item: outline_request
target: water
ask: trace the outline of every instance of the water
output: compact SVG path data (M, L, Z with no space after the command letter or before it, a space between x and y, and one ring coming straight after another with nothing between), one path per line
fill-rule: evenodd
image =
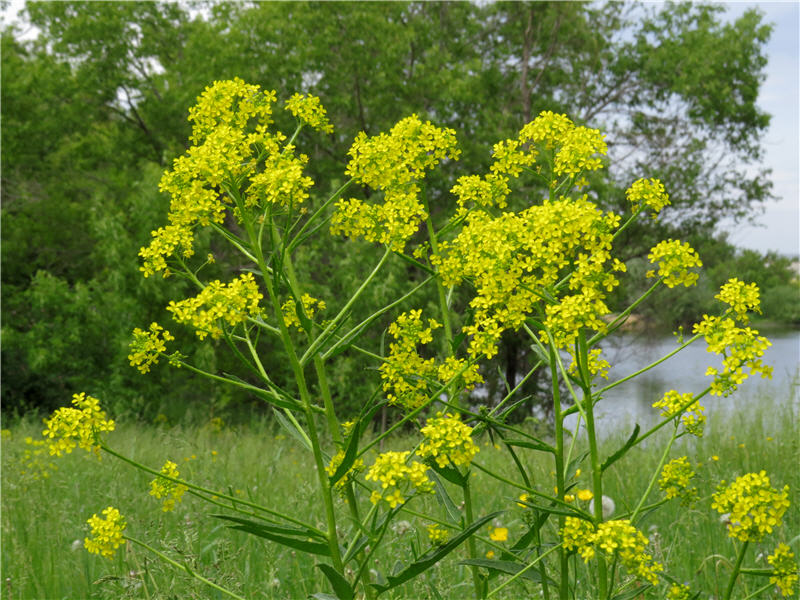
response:
M697 394L709 385L711 378L703 375L709 366L720 367L720 357L707 351L705 342L702 338L668 360L630 381L621 384L605 393L602 400L596 405L595 412L599 432L629 431L637 422L644 429L656 423L659 415L651 405L668 391L674 389L681 393L692 392ZM720 412L727 415L735 411L756 408L766 410L793 397L796 403L800 390L800 331L762 332L773 344L765 353L764 362L773 367L773 378L769 380L757 376L747 379L734 394L726 398L706 395L701 402L705 406L707 415ZM619 380L654 362L678 347L677 339L673 335L649 336L626 334L608 337L603 343L603 356L613 365L609 373L609 381L599 380L600 387ZM567 419L566 426L572 429L578 416L572 415Z

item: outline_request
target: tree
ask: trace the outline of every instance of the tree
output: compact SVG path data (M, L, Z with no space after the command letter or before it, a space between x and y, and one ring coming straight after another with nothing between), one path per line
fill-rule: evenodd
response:
M346 152L358 130L376 134L412 112L456 130L463 150L461 161L444 165L427 183L426 192L434 219L454 200L449 190L458 175L485 172L490 159L484 148L512 135L541 110L563 111L577 121L606 130L616 169L592 180L588 189L610 209L623 210L625 188L644 173L662 178L673 200L661 221L625 232L629 258L643 257L656 237L707 236L721 216L747 218L770 196L767 174L747 168L761 157L760 139L769 121L756 105L769 29L757 11L749 11L732 24L722 23L720 7L686 4L655 6L545 2L443 3L97 3L28 3L28 17L42 32L35 42L19 43L10 31L3 39L3 208L4 360L27 361L17 348L35 328L29 289L44 285L40 269L68 283L79 313L81 284L107 288L110 306L125 305L130 297L150 305L137 314L137 326L161 309L160 292L136 280L135 253L164 218L166 199L143 192L183 149L188 135L187 108L210 81L238 77L277 91L282 102L295 90L319 94L337 130L326 138L302 136L298 142L311 157L310 172L322 198L343 182ZM300 268L317 272L321 291L334 294L342 281L370 262L373 249L366 246L358 257L335 242L297 259ZM520 339L507 335L500 370L513 380L528 355ZM522 196L535 203L544 193L534 177L520 182ZM120 349L134 324L127 321L112 333ZM62 288L53 284L52 308L71 301ZM394 278L415 277L411 267L397 267ZM112 369L116 380L125 367L122 354ZM290 115L276 115L282 129L291 129ZM17 388L4 382L4 396L14 399ZM365 199L375 192L366 188L350 192ZM344 380L338 392L345 399L352 390ZM371 342L379 349L382 336L377 328Z

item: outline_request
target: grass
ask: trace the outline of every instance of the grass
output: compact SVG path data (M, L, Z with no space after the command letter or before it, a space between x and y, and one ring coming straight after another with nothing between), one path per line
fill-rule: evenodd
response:
M111 598L222 598L219 594L133 544L110 561L87 553L78 543L87 533L86 518L112 504L128 518L128 534L147 542L214 581L248 598L304 598L317 592L331 592L326 581L307 556L228 528L207 513L218 511L188 494L174 512L162 513L159 502L147 495L150 477L107 455L100 461L82 451L56 460L34 442L43 428L35 422L14 423L2 441L2 599ZM787 404L775 406L764 400L762 409L724 419L711 416L707 436L699 440L682 438L669 456L687 455L696 467L700 499L690 508L673 500L638 523L650 540L655 559L668 565L668 572L710 597L718 596L725 585L735 551L716 513L710 510L710 496L718 482L752 471L767 470L774 487L790 486L792 506L784 517L784 525L749 552L745 567L767 567L765 557L780 540L791 544L798 555L798 542L790 537L800 530L798 511L800 436L796 412ZM172 428L123 423L107 440L114 449L156 469L168 459L177 462L183 478L291 513L323 529L323 513L315 492L313 462L304 448L263 422L231 430L212 427ZM611 468L604 479L606 493L616 501L618 514L633 508L658 462L662 445L651 438L645 447L636 449ZM466 556L463 546L421 577L382 596L392 598L466 598L473 592L467 568L457 563ZM373 566L385 573L428 549L425 525L431 522L409 513L401 514ZM481 475L473 477L476 516L500 509L506 510L497 524L510 528L509 545L524 531L526 512L514 503L520 492ZM550 494L553 483L549 455L520 449L535 486ZM476 461L486 467L517 480L512 462L485 437ZM513 583L496 596L502 598L535 597L540 588L532 583ZM411 510L443 516L444 512L434 496L412 501ZM738 597L743 598L766 582L765 578L741 577ZM398 436L383 449L410 449L416 441ZM604 455L616 450L624 432L604 439ZM477 544L481 556L493 548L484 530ZM577 480L579 488L590 487L586 461ZM555 519L550 519L543 538L555 538ZM587 577L580 560L572 559L581 577ZM498 577L488 584L491 590L504 580ZM645 597L663 597L663 587ZM773 589L761 597L778 598ZM339 500L339 514L347 514ZM656 486L651 499L660 497Z

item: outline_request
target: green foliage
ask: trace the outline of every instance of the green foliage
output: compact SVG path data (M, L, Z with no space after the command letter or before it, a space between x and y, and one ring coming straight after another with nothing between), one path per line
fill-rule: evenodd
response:
M643 167L666 182L673 203L661 221L632 230L625 245L634 257L665 236L705 231L722 216L745 217L770 195L769 178L743 166L758 159L768 118L756 106L769 28L756 11L748 11L734 23L723 25L718 8L690 4L649 7L628 5L534 2L478 4L438 2L288 3L208 3L201 12L184 3L29 2L27 19L42 32L36 41L22 43L10 29L2 38L2 239L4 410L55 406L79 384L105 390L110 380L121 405L159 413L160 394L125 366L124 348L130 322L162 319L163 291L138 281L130 258L148 241L154 215L162 212L167 199L152 192L158 173L183 151L189 128L185 110L210 81L238 76L269 89L311 91L321 97L338 132L324 137L302 132L299 142L311 158L310 173L316 183L311 210L341 184L345 153L358 130L373 134L389 128L399 117L415 112L458 130L464 155L431 175L425 188L434 220L438 225L454 204L449 188L456 175L486 170L491 143L510 135L540 110L554 110L600 126L616 122L614 144L620 155L632 147L639 149L605 176L592 177L591 188L611 209L622 205L624 189ZM301 249L296 256L298 272L323 297L334 297L361 277L374 252L369 246L333 242ZM529 350L522 340L510 333L485 373L492 400L501 397L504 384L520 377ZM354 410L373 390L360 383L367 368L361 356L347 354L330 383L335 401ZM380 305L417 273L410 267L390 265L381 281L353 311L354 321L368 316L364 306ZM769 318L797 321L792 284L782 282L774 293L762 285ZM210 386L163 400L173 406L202 392L221 404L244 401ZM52 346L34 321L53 317L63 329ZM226 249L212 246L220 272L241 267ZM88 306L87 293L96 314L112 318L99 332L82 327L101 320L77 315ZM530 180L520 184L516 199L528 203L544 191ZM267 356L279 385L290 376L287 367L273 356ZM205 348L204 364L227 365L223 352ZM526 395L540 397L544 381L533 377L523 386ZM64 283L57 292L42 289L40 271ZM371 332L363 341L365 348L379 353L384 340ZM435 297L424 290L413 298L414 306L435 305ZM96 363L103 347L115 358L104 367ZM467 303L461 291L450 298L457 309ZM695 302L682 308L679 321L698 308ZM352 190L357 197L369 198L375 190ZM93 358L80 358L80 339ZM277 125L288 128L292 119L282 114ZM737 160L718 163L719 153Z

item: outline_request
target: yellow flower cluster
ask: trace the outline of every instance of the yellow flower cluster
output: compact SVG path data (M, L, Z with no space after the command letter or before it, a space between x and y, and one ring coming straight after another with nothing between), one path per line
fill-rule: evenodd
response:
M436 546L440 546L446 543L449 539L450 535L449 531L439 527L437 524L432 524L427 526L428 535L430 540L432 544Z
M389 132L370 137L361 131L348 152L351 158L345 173L366 186L384 192L384 204L369 204L357 199L340 200L336 205L337 209L331 220L331 232L355 238L362 237L368 241L389 245L392 249L401 251L427 215L418 197L420 189L416 182L423 178L425 171L432 168L445 158L457 159L460 152L456 146L455 132L450 129L441 129L412 115L398 122Z
M671 584L666 596L667 600L689 600L690 589L688 586L681 584L674 583Z
M260 315L259 301L263 298L251 273L246 273L228 284L224 284L217 280L210 283L196 296L177 302L172 301L166 309L173 313L173 317L177 322L190 324L194 327L199 338L203 339L210 334L215 340L223 334L218 321L223 320L233 327L251 317Z
M571 270L575 271L569 280L568 293L560 301L547 305L547 325L554 333L559 347L567 347L575 338L580 327L605 328L600 316L609 312L604 300L606 293L618 285L617 279L606 269L613 232L619 224L619 217L611 213L605 214L585 196L575 199L562 197L555 201L546 200L519 213L506 212L495 219L481 211L472 211L463 229L453 241L440 243L440 254L430 258L437 267L445 285L456 285L468 278L473 282L477 294L470 304L475 310L474 323L463 330L471 337L469 355L492 357L497 351L497 344L503 331L520 326L542 300L543 289L554 285ZM624 265L614 260L611 270L624 270Z
M698 273L688 269L702 266L699 256L688 243L683 243L678 240L667 239L661 242L652 248L648 256L650 262L659 266L658 277L664 277L664 283L670 288L680 285L687 287L694 285L699 277ZM656 277L653 270L647 272L647 277Z
M599 130L574 125L572 121L562 114L546 111L541 113L531 122L524 126L519 135L519 141L524 144L529 141L538 144L543 144L546 149L556 150L553 161L553 173L559 176L565 174L576 175L582 171L590 171L602 168L602 160L599 155L607 154L607 146Z
M639 211L642 205L652 209L654 218L665 206L670 204L668 195L662 182L657 179L643 179L636 180L626 191L626 198L631 203L633 212Z
M674 390L670 390L660 399L651 405L655 408L661 408L661 418L671 418L676 416L682 414L681 420L687 432L698 437L702 437L706 420L704 412L705 408L697 401L692 403L693 393L687 393L681 394Z
M301 324L297 310L296 302L294 298L289 298L282 306L282 310L284 322L287 328L294 326L300 329ZM312 320L317 310L324 310L327 304L322 300L318 300L306 293L301 298L302 307L303 313Z
M692 502L697 496L697 489L693 487L689 487L691 480L695 474L691 467L688 457L684 456L672 460L663 467L659 481L659 487L666 495L667 499L679 497L686 502Z
M429 419L425 427L421 428L421 433L425 436L425 440L417 450L420 457L433 457L440 467L444 467L451 463L457 466L469 465L479 449L471 438L472 428L462 422L458 416L447 414L437 413L436 417Z
M587 369L590 375L594 377L598 375L604 379L608 379L608 372L610 365L605 359L601 358L602 352L600 348L590 349L587 355L588 362ZM567 370L572 376L578 376L578 362L576 359L574 347L570 346L567 350L572 358L572 361Z
M101 512L106 518L101 518L94 514L87 521L91 528L91 538L84 538L84 545L88 552L100 555L107 558L112 558L116 550L124 542L123 533L126 526L126 522L118 510L110 506Z
M404 493L408 493L412 489L420 493L433 493L434 483L427 477L427 466L417 461L406 464L410 451L398 452L391 451L379 455L365 477L365 479L380 482L383 492L373 491L370 499L373 504L377 504L381 500L385 500L392 509L405 502Z
M83 393L73 394L72 402L75 407L63 407L56 410L50 418L44 421L46 428L41 435L54 441L49 441L49 453L60 457L64 453L70 453L77 446L88 451L94 451L99 457L99 437L101 433L114 431L115 427L114 421L107 418L105 412L100 408L99 400Z
M330 123L328 119L324 108L317 97L310 95L304 96L296 92L290 99L286 101L286 109L290 111L294 116L314 129L326 133L333 133L334 128Z
M745 380L750 376L760 374L762 378L771 378L773 368L764 364L761 358L771 343L756 330L748 327L741 328L730 318L704 315L703 320L693 326L693 333L702 333L708 346L707 351L723 356L722 371L713 367L707 368L706 375L714 377L711 387L711 395L728 396ZM745 368L750 369L746 373Z
M303 170L308 161L308 157L304 154L294 154L295 147L291 145L285 145L282 150L277 142L283 140L283 135L276 137L276 142L268 147L268 153L265 157L263 170L250 176L250 185L245 191L245 205L249 207L264 206L269 204L286 206L300 204L309 197L308 189L313 186L313 180L309 177L303 175Z
M25 476L30 477L34 480L47 479L50 477L52 471L58 470L57 466L50 457L48 443L44 440L35 440L30 436L26 436L24 440L26 447L20 460L21 468L19 472L20 476Z
M128 358L131 366L135 366L142 374L149 372L151 364L158 364L159 355L167 350L164 342L174 340L174 337L166 330L155 322L149 326L149 331L145 331L139 328L135 328L133 332L133 339L129 345L130 351Z
M773 568L773 574L770 578L770 583L775 583L780 591L783 597L791 596L793 592L793 588L798 582L798 567L794 560L794 555L789 546L781 542L773 553L766 558L768 562Z
M726 488L724 480L718 487L718 491L713 494L711 508L723 514L728 514L728 532L730 537L743 541L760 541L765 533L771 533L774 528L780 526L783 515L790 504L788 498L789 488L787 484L780 492L771 486L769 478L763 470L758 473L749 473L739 477Z
M736 314L737 318L744 323L748 322L747 311L754 311L760 313L760 295L758 286L754 283L746 284L736 278L732 278L722 286L719 293L714 297L729 305Z
M566 517L561 536L565 550L577 550L586 563L595 556L598 549L608 558L616 556L629 572L639 578L656 585L658 581L656 573L663 570L663 566L652 561L652 557L645 552L648 541L646 537L632 525L629 520L614 520L601 523L596 528L589 522L573 517Z
M173 510L176 502L180 502L184 493L189 489L185 484L179 484L163 477L158 477L151 482L149 494L157 499L164 499L162 510L166 512ZM176 479L180 477L177 464L171 461L166 461L160 472L163 475Z
M343 477L338 480L334 486L338 489L343 489L348 481L352 480L353 477L364 468L364 463L362 459L358 458L348 470ZM329 477L333 476L344 458L346 452L342 449L337 452L331 459L330 462L326 467L326 471Z
M234 203L226 193L229 187L246 186L244 204L249 207L271 204L287 205L300 203L307 197L312 181L302 173L308 157L296 154L294 146L285 144L286 136L280 132L271 133L268 129L272 121L272 105L275 101L275 91L264 91L237 78L230 81L218 81L207 87L189 113L193 126L190 140L194 143L184 154L174 160L172 169L164 173L159 186L160 191L170 194L169 225L152 232L151 244L139 251L144 263L140 268L145 277L161 272L168 276L167 259L179 251L184 259L193 256L194 227L223 223L227 209ZM287 104L302 118L312 119L314 125L325 126L324 110L316 98L295 96ZM237 207L233 212L240 217Z
M474 364L467 366L467 361L464 359L459 359L449 355L438 367L437 372L437 376L440 382L447 383L455 379L457 388L468 390L472 390L477 383L482 383L483 379L479 372L479 364Z
M434 358L424 359L417 353L417 345L432 342L432 331L441 326L434 319L428 319L428 327L424 326L421 317L421 310L414 310L401 314L389 328L389 332L395 341L390 344L390 354L380 368L384 390L390 403L412 410L422 405L428 398L428 387L425 378L436 378L437 372Z

